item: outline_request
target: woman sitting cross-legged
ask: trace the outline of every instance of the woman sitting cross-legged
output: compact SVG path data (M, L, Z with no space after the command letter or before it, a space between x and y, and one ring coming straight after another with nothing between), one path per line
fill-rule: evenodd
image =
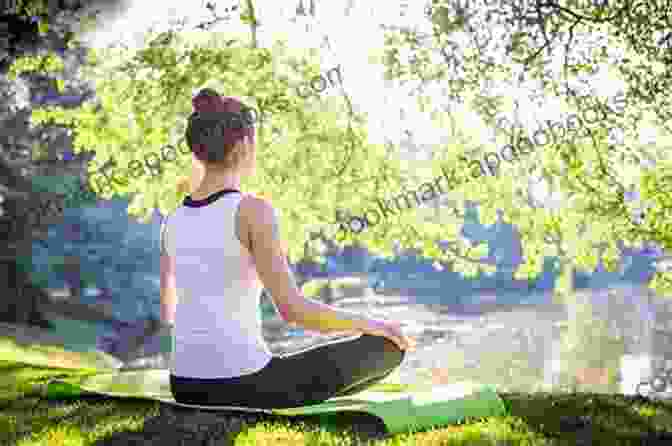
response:
M332 397L354 394L385 378L401 364L406 350L414 349L415 341L403 335L400 323L374 319L339 309L305 298L297 286L279 237L278 222L274 209L268 201L240 191L240 178L254 173L256 161L253 126L249 120L237 120L241 125L233 125L232 115L240 114L246 107L236 99L222 97L212 90L204 89L193 100L194 111L186 131L186 140L194 155L194 162L202 166L202 178L178 209L164 219L161 234L161 322L173 327L172 363L170 369L171 392L177 402L188 404L255 407L266 409L295 407L319 403ZM285 355L272 355L264 341L258 312L262 284L270 292L276 307L284 320L289 324L324 333L344 332L353 336Z

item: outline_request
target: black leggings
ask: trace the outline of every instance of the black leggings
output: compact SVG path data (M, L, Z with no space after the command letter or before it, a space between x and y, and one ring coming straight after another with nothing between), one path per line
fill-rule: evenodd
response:
M274 356L266 366L257 372L239 377L211 379L190 378L170 375L171 391L177 403L218 406L240 406L267 409L296 407L317 404L332 397L350 395L361 391L385 378L400 365L404 357L404 352L388 339L379 336L361 335L355 338L349 338L311 347L301 351L279 356Z

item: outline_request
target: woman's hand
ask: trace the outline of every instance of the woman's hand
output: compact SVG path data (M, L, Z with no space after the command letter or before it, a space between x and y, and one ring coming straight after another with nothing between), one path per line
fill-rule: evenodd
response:
M402 331L402 325L398 322L375 319L368 319L365 323L361 333L371 335L384 337L394 342L402 351L415 351L416 343L415 339L404 335Z

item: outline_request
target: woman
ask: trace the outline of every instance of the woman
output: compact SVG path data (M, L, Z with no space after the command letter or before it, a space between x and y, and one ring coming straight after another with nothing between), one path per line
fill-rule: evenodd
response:
M188 404L245 406L259 408L287 408L315 404L332 397L353 394L385 378L401 364L405 350L414 349L415 341L404 336L398 323L371 319L304 298L288 265L279 232L275 210L268 201L240 191L241 177L255 173L254 127L248 122L237 126L234 118L244 105L232 98L222 98L214 90L204 89L193 100L194 109L185 136L197 162L203 165L202 179L180 207L163 221L161 239L161 318L163 324L174 325L170 385L175 401ZM347 332L355 336L281 356L272 355L264 341L258 311L262 284L270 293L281 316L289 324L324 333Z

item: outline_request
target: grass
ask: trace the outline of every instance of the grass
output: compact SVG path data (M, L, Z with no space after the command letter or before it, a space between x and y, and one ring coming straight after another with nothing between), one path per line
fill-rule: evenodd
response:
M156 444L161 446L180 445L265 445L272 446L295 445L325 446L470 445L672 445L672 402L655 402L645 399L606 394L585 394L511 393L501 394L509 411L506 416L472 420L459 425L447 426L425 431L395 435L386 434L382 421L368 414L344 413L333 416L282 417L266 415L197 411L172 407L151 401L90 397L60 401L41 399L42 385L50 379L94 373L110 361L101 353L67 352L57 346L21 345L5 338L0 340L0 446L55 446ZM398 391L398 385L389 382L377 390Z
M89 397L73 401L47 401L40 398L40 384L50 378L67 376L84 372L46 366L25 365L14 361L0 361L0 445L46 445L54 446L158 444L262 446L301 445L321 446L372 445L380 446L409 445L586 445L672 444L672 433L663 438L661 432L672 432L672 404L616 395L574 394L561 395L545 394L502 394L509 410L508 415L425 431L391 436L385 434L380 421L365 414L340 414L320 421L319 417L283 418L266 415L195 412L187 409L169 408L154 402ZM588 427L580 427L581 421L590 421Z

